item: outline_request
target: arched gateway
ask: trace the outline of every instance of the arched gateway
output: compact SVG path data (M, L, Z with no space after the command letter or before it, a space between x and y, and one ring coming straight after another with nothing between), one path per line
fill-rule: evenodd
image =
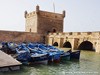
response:
M93 48L93 44L89 41L85 41L81 43L78 48L80 50L93 50L91 51L95 50Z
M53 46L58 46L58 44L59 43L55 42L54 41Z
M69 42L65 42L63 45L64 48L72 48L71 43Z

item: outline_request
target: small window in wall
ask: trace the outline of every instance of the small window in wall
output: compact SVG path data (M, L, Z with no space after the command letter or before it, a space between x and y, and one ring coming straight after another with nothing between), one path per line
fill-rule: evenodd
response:
M56 29L53 29L53 33L56 33Z
M30 27L30 31L31 33L31 29Z

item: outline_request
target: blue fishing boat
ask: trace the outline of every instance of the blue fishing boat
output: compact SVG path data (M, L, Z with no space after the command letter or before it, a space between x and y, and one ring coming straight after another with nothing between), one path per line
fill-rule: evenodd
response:
M42 54L47 54L48 56L47 60L48 58L48 62L58 62L60 59L60 51L56 48L52 46L43 44L34 44L30 43L29 45L28 43L28 48L30 49L31 53L38 53L38 56L40 54L44 55ZM41 60L39 58L41 57L38 57L38 60ZM33 58L34 58L34 57L33 56Z
M22 64L29 65L29 61L30 63L31 61L32 60L29 52L23 52L25 53L21 53L16 56L16 59L22 63Z
M2 46L1 50L6 53L9 54L15 54L17 52L15 50L16 44L12 42L2 42Z
M61 61L63 61L70 60L71 52L71 50L67 51L62 53L64 54L61 54Z
M48 59L48 63L52 63L53 62L57 63L60 62L60 54L54 53L49 53Z
M31 53L32 62L35 63L41 64L42 63L43 64L47 64L48 62L48 54L43 54L35 53Z
M28 63L30 63L32 59L31 58L29 49L27 48L25 44L20 44L22 45L18 45L18 47L16 47L15 51L16 49L16 57L15 58L23 64L28 65L30 64Z
M80 52L82 51L79 50L77 51L71 52L70 58L73 59L78 59L79 61L80 57Z
M14 57L19 61L23 63L23 64L36 63L43 63L47 64L48 62L52 63L50 62L58 63L63 60L64 61L72 59L79 59L80 57L80 51L77 51L73 52L70 50L65 52L53 46L44 44L40 43L42 44L38 43L24 43L16 44L12 42L5 42L7 43L2 43L3 47L3 49L7 50L8 51L15 51L15 53L16 53Z
M43 47L43 46L40 48L41 47L39 46L43 44L36 44L38 43L32 44L34 43L29 43L27 47L30 51L30 53L32 60L33 63L43 63L47 64L48 60L48 54ZM43 48L43 49L42 50L42 48Z
M60 51L56 49L51 49L53 50L49 50L48 55L49 53L48 61L49 63L54 62L55 63L59 63L60 61L60 56L62 52L63 51Z

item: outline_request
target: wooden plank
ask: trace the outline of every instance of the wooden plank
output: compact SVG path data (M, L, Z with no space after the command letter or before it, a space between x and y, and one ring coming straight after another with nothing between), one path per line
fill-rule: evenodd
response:
M3 67L7 67L12 66L21 65L21 63L12 57L12 56L5 53L0 50L0 68Z

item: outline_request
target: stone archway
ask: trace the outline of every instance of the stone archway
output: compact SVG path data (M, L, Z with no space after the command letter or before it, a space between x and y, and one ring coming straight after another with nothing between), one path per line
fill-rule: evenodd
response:
M72 48L71 43L69 42L65 42L63 45L64 48Z
M81 43L78 48L80 50L87 50L94 51L93 46L93 44L89 41L85 41Z
M53 45L54 46L58 46L58 42L54 42Z

